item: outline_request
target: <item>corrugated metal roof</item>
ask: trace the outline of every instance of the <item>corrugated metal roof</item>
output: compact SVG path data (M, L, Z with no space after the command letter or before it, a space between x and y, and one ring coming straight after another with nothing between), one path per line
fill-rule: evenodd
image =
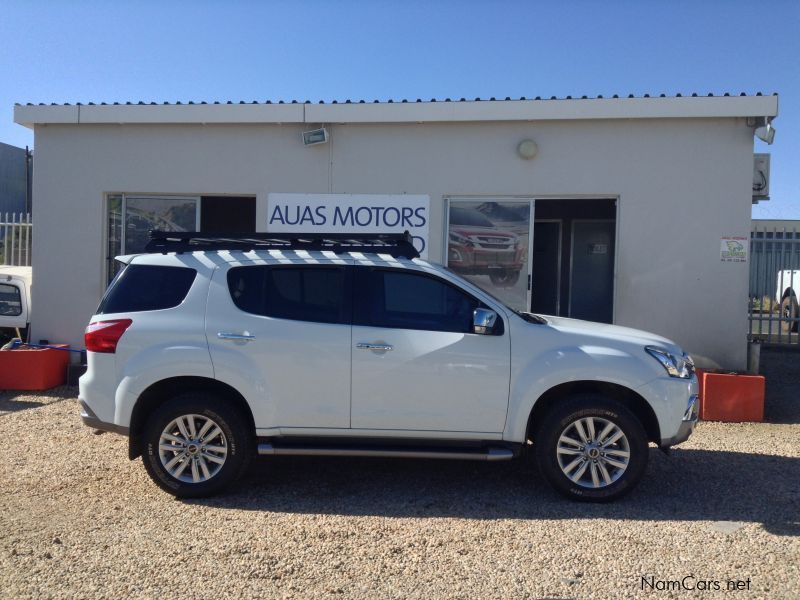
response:
M742 97L771 95L760 92L753 94L742 92L738 94L726 92L719 94L710 93L704 94L697 93L668 95L664 93L654 94L645 93L639 96L634 94L605 96L601 95L591 96L586 95L576 96L569 95L561 97L554 96L546 97L541 96L512 98L513 97L477 97L473 99L463 98L454 99L448 98L441 99L433 98L427 100L419 98L415 99L405 99L371 100L359 99L333 100L327 104L376 104L438 102L469 102L492 101L522 101L573 100L580 99L584 100L618 98L661 98L704 97L726 97L737 96ZM289 100L217 101L201 101L149 102L143 101L67 103L25 103L24 106L93 106L97 105L104 106L110 105L115 106L177 105L264 104L326 104L324 100L314 101L293 99ZM22 106L22 103L15 103L16 106ZM772 94L774 96L778 96L777 92Z

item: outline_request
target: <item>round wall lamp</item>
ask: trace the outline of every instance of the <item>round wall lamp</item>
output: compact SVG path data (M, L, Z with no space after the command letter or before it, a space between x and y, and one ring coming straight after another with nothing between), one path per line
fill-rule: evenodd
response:
M538 146L533 140L529 139L525 139L518 144L517 148L517 152L520 157L527 160L533 159L536 155L538 151Z

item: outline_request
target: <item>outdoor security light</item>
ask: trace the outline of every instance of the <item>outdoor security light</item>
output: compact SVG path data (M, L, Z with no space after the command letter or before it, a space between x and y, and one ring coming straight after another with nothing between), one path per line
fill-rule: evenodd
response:
M761 140L770 145L773 143L775 135L775 128L773 128L769 122L766 125L756 128L754 134Z
M312 145L322 144L328 142L328 137L327 130L324 128L317 129L308 131L302 133L303 144L307 146Z

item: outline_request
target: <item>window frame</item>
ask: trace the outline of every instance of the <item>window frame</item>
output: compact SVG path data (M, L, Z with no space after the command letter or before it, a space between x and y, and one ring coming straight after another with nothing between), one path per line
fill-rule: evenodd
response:
M174 309L183 305L198 279L198 270L193 268L184 266L142 264L125 264L120 270L109 285L102 297L95 312L96 315L130 314L145 313ZM130 273L132 269L135 271L141 269L173 269L185 272L191 271L193 274L191 281L177 304L171 304L155 308L137 309L111 312L107 310L106 305L117 288L120 281L125 275Z
M25 311L24 298L23 290L17 285L16 285L10 281L4 281L0 282L0 286L8 287L16 291L16 294L19 306L19 311L15 313L1 314L0 313L0 317L19 317L23 315ZM13 304L10 301L9 304Z
M370 274L376 271L405 274L430 279L448 287L466 296L476 303L476 308L487 308L497 313L497 319L495 327L491 335L499 336L504 334L505 329L503 316L497 309L477 297L470 291L440 276L420 270L387 266L359 266L354 266L353 287L352 320L353 325L386 329L422 331L432 331L444 333L458 333L468 335L486 335L484 334L476 334L471 328L467 331L455 331L448 329L439 329L415 327L402 327L373 323L365 316L360 315L357 310L358 299L364 298L368 303L372 300L367 283Z
M353 277L351 265L333 264L314 264L300 263L278 264L266 264L255 263L231 266L225 275L225 283L229 299L235 308L242 313L256 317L280 320L331 325L343 325L352 326L353 312ZM232 294L230 278L232 272L241 269L280 270L290 269L312 270L334 270L341 271L343 275L342 295L342 303L339 320L335 321L312 319L299 319L252 312L245 310L238 305Z
M121 269L116 266L115 257L131 254L127 247L127 229L126 218L129 200L181 200L194 202L195 214L194 231L200 231L201 219L201 196L196 194L154 193L136 193L115 191L104 193L104 218L103 222L105 255L104 278L108 287ZM118 237L115 241L118 249L112 249L112 228L110 223L112 212L112 202L119 200L119 214L120 220Z

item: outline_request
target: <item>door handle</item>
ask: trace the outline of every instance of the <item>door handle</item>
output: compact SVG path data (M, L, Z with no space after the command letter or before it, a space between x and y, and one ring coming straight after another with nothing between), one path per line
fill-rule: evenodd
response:
M224 340L247 341L254 340L256 336L250 334L246 332L239 334L240 333L224 332L218 332L217 337Z
M393 346L388 344L358 343L356 347L359 349L370 350L390 351L393 350Z

